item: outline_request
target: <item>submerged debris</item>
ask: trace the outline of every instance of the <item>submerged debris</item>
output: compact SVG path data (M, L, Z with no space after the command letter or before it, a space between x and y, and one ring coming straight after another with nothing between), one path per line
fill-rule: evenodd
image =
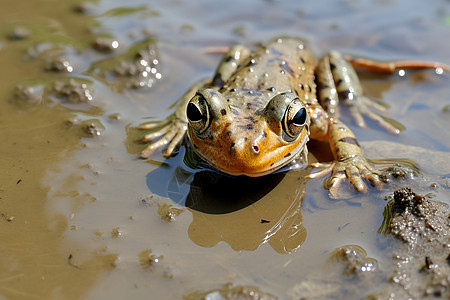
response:
M135 45L125 54L107 59L94 65L91 71L95 75L106 81L113 89L121 90L125 88L138 89L136 88L152 87L157 80L161 79L160 64L158 53L155 42L152 40L146 40Z
M123 116L119 113L113 113L109 115L108 116L108 120L111 121L117 121L121 119L122 117Z
M138 51L135 57L132 61L121 61L113 70L114 74L118 77L122 77L123 79L128 78L127 82L125 86L128 88L132 88L151 87L157 79L161 79L161 75L158 71L157 66L159 62L158 58L156 56L156 51L155 47L151 44L150 44Z
M69 117L66 121L66 125L70 128L76 128L80 131L80 136L85 137L93 137L100 136L106 129L102 122L99 118L92 118L92 116L78 114Z
M48 62L45 68L48 71L63 72L70 73L74 71L74 69L70 61L67 59L59 57L58 57Z
M78 269L81 269L79 265L73 262L73 255L71 254L69 254L68 259L68 263L69 265Z
M162 202L161 202L159 203L158 204L158 214L160 215L161 219L167 222L171 222L185 210L173 207L173 205Z
M343 274L347 276L354 276L367 273L376 271L378 268L378 263L376 259L367 256L367 252L360 246L356 245L347 245L338 248L333 251L330 256L329 262L335 261L344 264L344 269Z
M90 114L89 119L94 115L99 115L103 114L103 110L93 100L92 85L91 81L79 78L65 78L56 81L52 80L27 81L18 84L12 92L10 98L10 102L24 110L31 109L35 106L42 105L49 107L62 106L74 112L85 111ZM85 116L82 120L87 119ZM73 122L73 125L78 122Z
M87 120L82 122L80 127L85 135L92 137L99 136L105 131L105 128L99 119L91 119L91 120Z
M52 102L57 102L73 104L79 104L88 103L94 99L87 83L79 82L74 79L70 79L69 81L57 81L52 83L34 84L19 84L16 88L13 95L14 101L18 103L22 103L30 105L36 105L42 103L44 100Z
M95 5L91 2L85 1L78 4L73 7L73 11L76 13L83 14L88 14L92 13L95 7Z
M388 183L392 181L394 179L412 179L419 176L421 174L420 173L417 167L413 167L402 165L394 165L384 170L380 176L380 178L383 182Z
M271 294L266 292L262 292L259 288L252 286L237 286L233 287L231 283L227 283L220 288L207 291L197 291L184 296L183 295L183 300L201 300L205 299L212 300L274 300L279 298Z
M443 113L447 113L446 114L450 113L450 104L446 105L441 109L442 114Z
M31 31L25 27L17 26L12 31L8 36L9 39L12 40L22 40L26 39L31 35Z
M44 86L42 85L18 85L15 90L14 93L14 98L16 102L25 104L30 105L36 105L41 103L43 98L43 94Z
M153 206L155 203L154 195L145 195L140 198L140 203L144 206Z
M162 255L158 255L153 253L151 249L147 249L142 251L139 255L139 262L142 268L147 271L155 272L161 275L166 278L171 279L173 279L174 275L172 268L161 266L161 261L163 260L164 256Z
M146 249L139 254L139 262L143 269L148 269L153 266L154 266L160 262L163 258L163 255L159 255L153 254L151 249Z
M107 53L113 52L115 50L119 47L119 43L116 39L112 38L98 37L93 44L93 48L96 50L100 52Z
M0 216L8 222L12 222L13 221L15 217L11 215L8 215L2 212L0 212Z
M71 78L68 82L64 82L60 81L55 82L51 92L51 97L62 102L66 102L75 104L82 103L90 102L93 98L89 89L86 83L82 83L78 82Z
M113 228L111 232L111 236L114 238L118 238L124 235L124 230L119 227L115 227L117 228Z
M332 251L327 262L326 274L321 271L311 272L307 279L293 286L287 293L291 297L288 299L364 299L366 294L373 288L378 286L383 279L383 274L379 267L376 259L367 256L365 249L358 245L345 245Z

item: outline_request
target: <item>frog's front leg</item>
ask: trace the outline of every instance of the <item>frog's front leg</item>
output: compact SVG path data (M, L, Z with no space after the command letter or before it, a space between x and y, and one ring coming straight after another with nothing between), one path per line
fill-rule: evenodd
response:
M168 144L165 154L166 156L170 156L175 148L181 141L186 133L188 120L186 114L186 109L189 101L199 89L206 85L210 81L203 79L194 84L178 101L176 111L165 120L157 122L150 122L142 124L137 127L139 129L148 131L142 139L142 142L149 143L146 147L140 154L140 158L147 158L157 149Z
M370 110L373 108L380 111L385 111L386 107L375 101L365 96L356 72L352 66L339 52L331 51L320 60L317 71L319 101L331 116L339 117L338 102L340 100L345 104L349 106L349 112L359 127L365 127L366 125L363 116L364 115L375 121L381 126L390 132L398 134L401 130L385 120L387 119Z
M337 193L334 191L342 180L346 178L352 183L355 189L360 192L366 191L366 185L362 179L365 178L375 186L379 186L381 182L378 171L372 166L364 156L360 147L352 131L344 124L337 120L330 120L329 129L327 136L332 151L335 158L334 162L330 164L323 170L308 176L312 178L318 177L330 172L332 173L323 183L325 189L330 190L331 195ZM317 163L312 165L316 167L320 167L324 164Z

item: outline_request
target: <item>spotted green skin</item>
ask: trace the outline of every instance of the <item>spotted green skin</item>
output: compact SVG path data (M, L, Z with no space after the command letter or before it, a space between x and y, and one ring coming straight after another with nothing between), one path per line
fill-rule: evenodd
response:
M168 144L166 154L170 156L174 148L186 134L195 152L204 160L219 171L232 175L262 176L275 171L288 164L294 159L305 154L307 150L306 144L309 139L328 141L335 158L334 162L317 174L332 173L324 182L325 188L332 189L344 178L348 178L356 190L364 191L366 186L361 177L365 177L375 185L380 184L378 173L365 158L354 135L348 127L338 120L339 112L337 108L340 96L349 106L355 119L362 119L361 113L371 117L370 112L364 104L367 99L362 94L362 89L354 70L338 52L331 52L318 61L313 55L303 40L292 38L277 38L253 51L239 45L232 47L222 60L212 80L198 82L180 99L176 113L161 123L145 124L140 128L153 130L144 138L150 143L142 153L142 157L148 157L156 148ZM302 126L293 125L289 119L299 107L303 107L308 114ZM195 113L191 113L193 120L189 119L186 111L191 102L200 109L198 120ZM297 134L293 137L287 134L287 128L293 128ZM316 87L316 78L320 89ZM295 101L295 110L291 107Z

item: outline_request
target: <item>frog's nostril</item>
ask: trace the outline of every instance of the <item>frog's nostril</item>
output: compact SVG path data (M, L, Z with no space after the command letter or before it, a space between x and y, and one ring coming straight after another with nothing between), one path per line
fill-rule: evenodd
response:
M259 153L260 149L257 145L253 145L252 148L255 153Z

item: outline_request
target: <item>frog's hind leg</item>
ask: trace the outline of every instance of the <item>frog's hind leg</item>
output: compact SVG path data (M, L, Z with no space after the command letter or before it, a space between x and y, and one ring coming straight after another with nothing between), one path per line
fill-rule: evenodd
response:
M317 90L318 99L322 107L326 110L329 115L334 117L339 118L340 114L339 109L339 99L336 88L331 69L329 56L325 54L319 61L317 69L317 80L318 92Z
M392 133L399 133L401 127L394 126L395 122L388 122L386 118L370 110L375 109L379 111L385 111L386 107L374 100L369 98L363 94L363 90L356 72L350 63L345 59L343 55L335 51L331 51L320 60L317 70L318 97L321 104L331 116L339 118L338 102L340 100L349 107L349 112L359 127L365 127L366 125L363 115L373 120L388 131Z
M224 83L230 79L232 75L236 72L237 68L250 56L250 50L246 47L242 45L235 45L229 49L227 53L225 54L216 70L215 75L211 83L211 87L219 88L223 87Z
M450 72L450 66L442 63L430 61L411 60L397 61L393 61L383 62L369 59L365 58L355 57L348 55L344 55L345 59L354 67L364 69L372 72L385 73L392 73L400 69L436 69L437 73L444 71Z

